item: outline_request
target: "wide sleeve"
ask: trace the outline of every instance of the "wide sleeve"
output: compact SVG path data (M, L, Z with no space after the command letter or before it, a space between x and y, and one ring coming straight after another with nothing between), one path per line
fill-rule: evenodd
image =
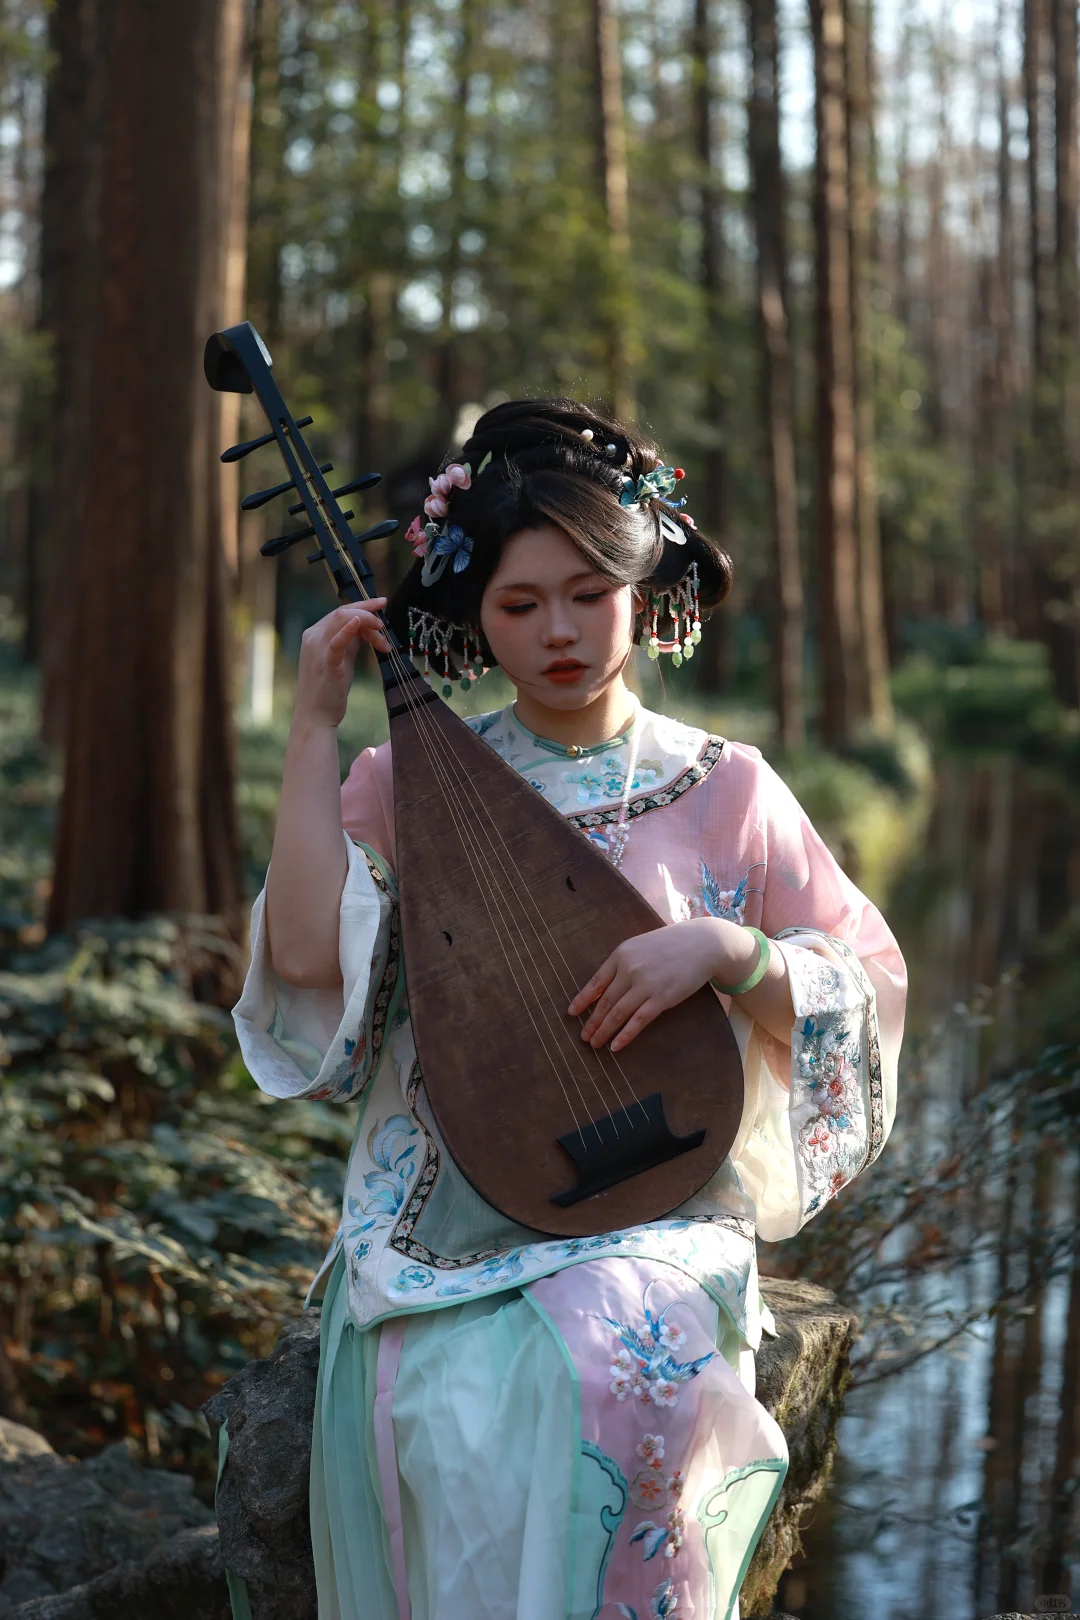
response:
M754 1205L758 1233L769 1242L792 1235L879 1154L895 1115L897 1066L904 1022L906 971L900 951L881 914L844 873L785 784L763 761L760 767L757 810L767 852L761 927L785 957L795 1016L789 1047L754 1027L746 1048L744 1114L732 1158L743 1188Z
M240 999L233 1011L242 1057L259 1088L272 1096L347 1101L360 1097L374 1077L403 987L396 881L381 851L343 832L349 863L339 911L339 955L342 989L313 991L288 985L273 970L265 921L265 889L254 903L251 924L251 962ZM356 826L364 819L362 770L354 787ZM365 818L377 830L382 815L376 798Z

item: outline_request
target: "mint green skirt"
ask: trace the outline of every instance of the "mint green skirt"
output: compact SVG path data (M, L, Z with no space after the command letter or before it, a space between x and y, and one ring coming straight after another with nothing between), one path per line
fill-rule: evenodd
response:
M574 1489L574 1388L572 1374L552 1329L522 1294L513 1292L399 1319L404 1330L392 1393L400 1503L385 1504L376 1429L379 1350L384 1330L359 1331L348 1319L343 1260L338 1258L323 1301L321 1359L312 1455L310 1507L320 1620L401 1620L391 1526L399 1526L412 1620L485 1620L489 1616L544 1620L566 1615L568 1527ZM569 1613L584 1620L595 1610L596 1571Z
M647 1459L666 1431L671 1462L675 1412L611 1400L609 1351L576 1363L562 1330L544 1308L553 1298L537 1286L400 1317L363 1332L348 1319L344 1259L339 1256L329 1280L322 1308L321 1353L310 1476L310 1514L320 1620L606 1620L621 1614L635 1620L738 1620L737 1590L787 1469L783 1436L730 1369L737 1350L723 1312L692 1284L707 1343L725 1342L695 1386L713 1388L698 1420L696 1451L707 1451L728 1431L741 1451L717 1463L709 1506L695 1515L696 1578L686 1585L678 1576L684 1530L676 1475L661 1510L656 1464L613 1460L613 1447L583 1441L582 1416L586 1399L612 1407L613 1422L650 1427L635 1455ZM580 1314L592 1333L610 1320L599 1297Z

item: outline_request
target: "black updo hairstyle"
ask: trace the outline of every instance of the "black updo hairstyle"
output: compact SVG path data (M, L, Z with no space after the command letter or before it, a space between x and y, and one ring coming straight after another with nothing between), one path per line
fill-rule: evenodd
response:
M630 584L645 594L675 587L697 563L701 609L713 609L729 595L733 570L728 554L679 515L667 509L686 539L682 546L661 536L659 506L655 500L629 507L619 505L624 479L650 472L662 461L655 444L597 408L566 398L508 401L484 413L457 455L445 459L443 465L468 462L473 472L470 489L453 489L447 518L474 540L469 565L457 574L450 564L430 587L421 584L422 562L417 560L391 598L385 614L401 646L409 645L409 608L421 609L457 627L480 630L480 603L507 541L522 530L552 524L564 531L592 568L615 585ZM481 630L480 645L485 664L495 662ZM452 650L460 658L463 648L460 635L453 639ZM477 471L488 455L491 459L481 474Z

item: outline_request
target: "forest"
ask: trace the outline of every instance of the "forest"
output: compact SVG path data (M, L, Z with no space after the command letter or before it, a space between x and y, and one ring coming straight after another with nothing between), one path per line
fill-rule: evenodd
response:
M283 524L277 505L240 515L239 499L280 477L272 450L223 467L220 451L265 429L254 403L207 389L201 355L209 333L246 317L265 338L283 394L339 475L383 474L358 508L366 524L397 517L400 533L370 547L377 579L392 587L410 560L402 537L444 456L498 400L557 392L595 399L643 425L680 467L695 522L732 552L737 585L691 663L660 680L642 657L635 678L649 702L761 747L795 790L845 867L893 919L912 970L913 1006L894 1141L855 1195L762 1259L763 1269L825 1282L864 1318L833 1487L777 1600L806 1620L1002 1612L1080 1584L1080 969L1080 153L1077 0L239 0L0 0L0 1411L81 1458L126 1435L152 1464L214 1479L201 1402L294 1316L335 1224L352 1120L324 1103L278 1111L243 1072L227 1015L245 971L248 911L267 867L300 635L333 604L326 578L295 547L271 563L259 549ZM341 766L386 732L373 666L359 669L341 742ZM497 673L456 706L477 711L506 701Z

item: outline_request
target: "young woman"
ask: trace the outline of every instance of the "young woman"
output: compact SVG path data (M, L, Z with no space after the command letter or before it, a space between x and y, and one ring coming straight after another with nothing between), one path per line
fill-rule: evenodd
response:
M636 432L572 400L509 402L483 415L457 460L433 479L426 526L409 530L418 557L387 611L396 635L447 678L498 663L516 688L516 702L470 724L613 861L671 926L624 942L570 1002L585 1041L619 1050L657 1015L710 982L727 1006L743 1057L746 1099L737 1141L719 1174L668 1219L586 1240L554 1240L515 1226L477 1197L444 1148L428 1106L412 1039L396 909L393 795L389 745L363 752L339 793L336 739L360 642L385 647L375 603L338 608L305 634L271 869L253 913L251 971L235 1016L250 1073L267 1093L360 1103L340 1228L322 1269L322 1357L312 1457L311 1516L321 1620L718 1620L736 1614L739 1585L787 1468L783 1434L754 1398L754 1352L772 1323L756 1286L755 1229L770 1241L791 1235L878 1154L892 1123L905 987L904 963L881 916L847 879L787 789L756 751L644 711L623 679L633 644L689 657L698 639L698 612L728 594L731 564L670 498L680 478Z

